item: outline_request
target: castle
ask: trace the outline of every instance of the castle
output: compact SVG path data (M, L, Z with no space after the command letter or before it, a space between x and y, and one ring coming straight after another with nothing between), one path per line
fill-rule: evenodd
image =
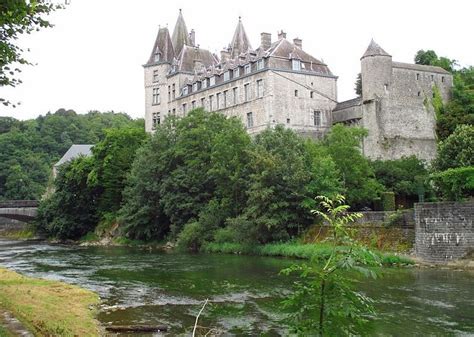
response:
M256 134L267 128L282 124L305 136L320 138L336 123L361 126L367 129L369 134L363 141L362 150L367 157L374 159L394 159L415 154L419 159L432 160L436 154L435 113L431 102L437 92L445 102L449 99L452 83L452 74L438 67L393 62L392 57L373 41L361 58L362 96L343 102L337 102L337 78L326 64L303 50L302 40L298 38L289 41L283 31L278 32L277 41L273 41L270 33L261 33L260 47L254 49L251 45L240 17L231 42L218 56L196 44L195 30L188 32L181 9L172 36L166 28L159 29L150 57L145 65L145 124L147 132L151 132L169 115L184 116L193 108L202 107L209 111L218 111L228 116L235 116L241 119L250 134Z

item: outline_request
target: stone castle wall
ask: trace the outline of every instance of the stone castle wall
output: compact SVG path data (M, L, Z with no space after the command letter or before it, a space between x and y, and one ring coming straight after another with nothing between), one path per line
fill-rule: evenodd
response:
M416 232L415 247L417 256L429 262L440 263L462 258L474 250L474 199L467 202L448 202L426 203L419 203L415 204L415 225Z

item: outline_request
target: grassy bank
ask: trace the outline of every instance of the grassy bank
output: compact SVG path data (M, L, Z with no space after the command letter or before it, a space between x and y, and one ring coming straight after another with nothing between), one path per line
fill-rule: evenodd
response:
M27 277L0 267L0 307L10 312L28 328L35 336L99 336L99 326L94 317L94 307L99 301L99 297L94 293L65 283Z
M220 253L237 254L250 255L286 257L304 259L326 260L329 256L332 248L330 245L322 243L310 244L303 244L295 242L288 243L280 243L261 245L244 245L237 243L208 243L202 247L202 252L213 253ZM414 264L414 261L405 257L389 253L383 253L379 251L375 251L383 265L403 265ZM344 247L339 248L344 249Z

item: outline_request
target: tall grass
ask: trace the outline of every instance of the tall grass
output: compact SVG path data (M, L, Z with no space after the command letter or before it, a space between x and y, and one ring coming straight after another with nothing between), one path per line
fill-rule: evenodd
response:
M208 253L243 254L244 255L273 256L313 260L318 261L326 260L331 255L332 246L326 243L304 244L295 242L285 243L276 243L261 245L248 245L236 243L218 243L212 242L206 244L201 247L201 251ZM393 254L379 252L378 250L374 252L379 258L382 264L387 266L396 265L409 265L414 263L411 259ZM338 247L338 249L345 249L345 247ZM366 257L370 260L370 256ZM374 263L376 261L372 259Z

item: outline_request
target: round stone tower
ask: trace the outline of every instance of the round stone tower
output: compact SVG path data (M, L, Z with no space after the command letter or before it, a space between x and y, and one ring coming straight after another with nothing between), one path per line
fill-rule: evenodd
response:
M383 97L389 92L392 78L392 56L385 52L373 39L361 59L362 90L362 97L364 101L371 100Z

